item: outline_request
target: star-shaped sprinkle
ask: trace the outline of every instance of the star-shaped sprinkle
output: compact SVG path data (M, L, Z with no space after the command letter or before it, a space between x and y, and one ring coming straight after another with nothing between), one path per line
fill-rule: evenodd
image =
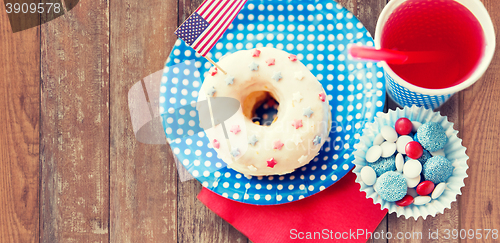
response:
M293 62L297 61L297 56L292 54L290 54L288 58L290 59L288 60L291 60Z
M257 63L253 62L247 67L249 67L251 71L258 71L259 67L259 65Z
M274 72L272 78L273 79L277 82L283 78L281 74L281 72Z
M319 95L319 99L323 102L325 102L326 98L326 94L324 93L320 93Z
M310 118L313 113L314 113L311 108L312 107L308 107L304 109L303 110L303 115L309 118Z
M267 167L274 168L274 167L277 163L275 159L273 158L269 158L271 159L267 160Z
M217 67L213 67L209 70L209 74L212 76L215 76L216 75L218 71Z
M292 138L292 142L293 142L297 145L303 142L303 141L298 134L297 136L294 136L293 140Z
M303 97L300 92L295 92L297 93L293 93L293 101L299 102L301 101Z
M256 136L257 135L252 135L249 140L249 144L250 144L254 146L255 146L256 142L258 142L258 140Z
M281 150L284 145L280 140L279 138L278 140L274 141L273 149Z
M214 139L212 143L213 147L217 149L221 148L220 147L220 143L216 140L218 139Z
M252 171L257 171L257 169L254 165L250 165L246 167L248 168L248 169Z
M239 125L233 125L230 130L231 133L232 131L235 135L238 134L241 130Z
M298 159L298 161L301 165L302 164L307 162L307 156L303 155Z
M295 79L299 80L303 80L304 79L304 75L302 71L297 71L299 72L295 72Z
M252 52L252 57L259 57L261 52L260 50L254 49Z
M273 58L269 58L269 59L265 61L268 66L276 65L275 64L275 59Z
M321 137L320 136L316 136L313 140L313 144L315 145L319 145L321 142Z
M238 148L234 148L234 150L233 148L231 152L230 152L233 157L236 157L240 155L240 152Z
M303 126L302 121L301 119L294 119L293 123L292 121L292 126L293 126L297 129Z
M211 96L215 96L214 95L216 91L216 90L213 86L210 88L209 89L207 92L207 95Z
M234 77L230 75L228 75L225 80L226 84L226 85L230 85L234 83Z

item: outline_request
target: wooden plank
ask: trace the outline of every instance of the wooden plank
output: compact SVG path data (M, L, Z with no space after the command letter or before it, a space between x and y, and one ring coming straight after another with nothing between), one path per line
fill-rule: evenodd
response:
M178 242L190 242L195 243L199 242L203 243L208 242L248 242L247 238L237 230L206 207L196 198L202 187L198 181L194 180L183 182L178 182ZM202 0L180 0L179 7L178 23L179 25L201 4Z
M177 242L177 172L170 149L167 145L148 145L139 143L133 133L127 98L129 89L143 78L157 71L162 69L176 39L173 33L177 25L177 0L155 0L146 2L131 0L110 1L111 31L111 57L110 110L111 114L110 143L111 158L110 167L110 201L111 221L110 242L122 243L127 242ZM163 128L158 128L158 132L162 132Z
M470 158L468 162L469 168L467 172L469 177L465 180L466 186L462 189L463 195L459 197L460 213L460 224L457 229L473 230L482 229L483 238L477 242L493 242L491 232L488 239L484 238L486 234L485 229L495 229L500 232L500 209L499 205L500 197L500 189L498 185L500 181L500 171L497 166L500 159L500 152L498 140L500 117L500 107L498 103L500 91L500 57L500 40L497 34L496 50L493 60L484 76L472 86L460 93L460 104L462 108L460 114L461 122L461 136L463 140L463 144L467 149L466 153ZM495 0L483 0L484 5L489 12L498 35L500 20L497 16L500 12L500 2ZM475 240L466 239L462 242L475 242Z
M41 242L108 242L109 204L109 50L109 22L108 3L103 0L94 1L84 1L71 11L41 27L41 67L42 71L41 114L41 149L40 160L42 168L41 193ZM52 16L42 15L43 20Z
M0 10L0 58L0 152L0 243L34 242L39 239L39 209L38 205L39 199L39 115L40 85L39 81L40 69L40 28L36 27L13 34L6 11L5 5L1 4Z

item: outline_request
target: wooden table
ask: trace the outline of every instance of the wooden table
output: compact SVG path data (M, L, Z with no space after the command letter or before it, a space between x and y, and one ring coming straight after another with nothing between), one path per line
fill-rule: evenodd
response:
M162 68L176 38L173 33L177 26L200 4L201 0L151 0L147 1L127 0L82 0L75 8L63 16L44 25L12 34L4 5L0 7L0 183L0 242L248 242L247 238L205 207L195 198L202 186L196 181L180 182L168 145L146 145L137 142L132 131L127 101L127 93L131 86L144 77ZM471 87L455 96L440 110L454 122L470 157L468 175L462 196L443 214L427 220L405 220L392 214L382 221L376 231L409 232L442 229L500 229L500 152L499 148L500 122L500 59L498 55L500 42L497 42L497 54L483 78ZM373 35L377 18L387 0L341 0L342 4L356 15ZM500 40L500 2L496 0L483 0L497 28L497 40ZM384 239L373 242L388 242Z

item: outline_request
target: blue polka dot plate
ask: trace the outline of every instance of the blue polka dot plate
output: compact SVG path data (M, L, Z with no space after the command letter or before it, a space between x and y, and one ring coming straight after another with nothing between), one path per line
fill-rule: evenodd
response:
M165 132L174 153L185 168L205 187L220 195L240 202L258 205L274 205L296 201L314 194L335 183L353 168L353 145L357 143L365 123L372 121L373 115L382 110L385 98L384 76L381 66L375 63L353 60L347 55L347 45L358 44L373 46L373 39L360 22L347 10L335 2L326 0L294 1L262 0L249 0L223 36L207 56L217 61L225 54L235 52L239 50L267 46L281 49L296 55L299 60L305 64L323 85L332 110L332 126L330 136L316 157L308 164L287 175L279 176L246 176L231 169L218 157L201 128L196 125L199 119L195 107L203 76L205 76L212 65L181 40L177 40L165 66L160 92L160 111Z

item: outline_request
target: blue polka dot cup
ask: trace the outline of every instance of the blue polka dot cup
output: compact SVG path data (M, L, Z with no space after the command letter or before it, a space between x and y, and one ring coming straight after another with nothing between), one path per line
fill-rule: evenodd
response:
M483 4L478 0L455 0L470 10L479 22L483 30L485 39L485 47L484 52L478 63L465 80L453 86L439 89L430 89L417 86L401 78L386 62L382 62L385 73L387 92L390 98L402 107L414 105L429 108L436 109L448 100L453 94L462 90L474 84L484 73L488 67L492 59L495 48L495 36L493 24ZM375 48L381 48L381 41L384 35L384 29L392 13L402 4L409 0L392 0L386 6L379 17L376 28L375 39Z
M427 216L435 216L439 213L444 213L445 208L451 208L451 203L456 200L457 195L461 195L461 189L464 185L464 179L468 177L466 172L468 168L467 161L469 157L466 154L466 148L461 144L462 140L457 137L458 131L453 129L453 123L449 122L446 116L441 116L439 112L433 112L432 110L421 107L414 106L401 109L391 110L387 113L378 112L372 123L367 123L360 138L360 142L354 146L355 150L353 153L355 158L353 162L355 165L353 172L357 175L356 182L360 184L360 191L366 193L366 197L372 199L375 204L380 204L382 210L387 208L389 213L396 213L398 217L403 215L407 220L412 216L416 221L420 216L425 220ZM375 189L375 185L379 183L377 178L375 184L367 182L367 185L362 181L361 169L369 164L365 159L367 151L373 144L376 136L381 132L381 128L385 126L390 126L394 127L397 120L402 117L407 117L410 121L424 124L427 122L435 122L439 124L444 128L448 141L445 145L442 151L447 159L452 162L453 170L451 177L446 181L445 188L441 195L434 198L424 205L416 205L413 203L405 207L396 205L396 203L387 201L382 198ZM414 197L418 196L414 188L408 188L406 194L410 195ZM388 171L398 171L392 168Z

